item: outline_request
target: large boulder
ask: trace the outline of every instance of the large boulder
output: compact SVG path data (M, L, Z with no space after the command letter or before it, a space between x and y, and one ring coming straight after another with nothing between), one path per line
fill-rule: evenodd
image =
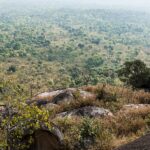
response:
M31 99L33 100L27 100L26 103L30 105L30 104L34 104L38 106L41 106L49 104L47 103L59 104L68 103L68 104L74 100L75 100L77 95L81 98L84 99L91 99L96 98L95 94L89 93L91 92L84 91L80 89L73 88L69 88L67 89L54 91L50 92L46 92L39 94L36 96Z
M47 127L47 124L45 124L42 122L38 123L40 124L40 128L39 126L38 129L26 126L22 126L23 121L22 123L17 123L16 125L12 126L10 126L7 130L7 139L9 146L9 150L18 150L18 145L26 145L30 146L28 150L59 150L63 149L63 135L58 126L51 122L51 128ZM6 106L1 106L0 109L0 114L1 112L0 119L0 127L1 125L1 120L5 118L6 117L10 116L11 119L12 117L18 113L14 108ZM14 133L18 132L18 128L19 129L22 128L21 133L22 136L21 139L17 137L14 137ZM28 144L32 136L33 142L31 145ZM25 120L28 121L31 123L35 121L31 119L32 120ZM55 107L53 103L52 105L54 106L48 106L51 107Z
M69 103L74 100L74 97L72 91L68 90L66 90L62 92L56 96L52 99L52 103L57 104L65 103Z
M57 137L58 136L56 136L50 132L43 130L38 130L36 131L35 131L33 136L34 140L34 142L30 147L28 150L63 150L62 146L63 148L63 146L59 141Z
M80 93L80 97L83 99L96 99L96 95L92 93L82 90L80 90L79 93Z
M150 150L150 133L146 135L141 137L141 138L138 139L132 142L122 146L114 150Z
M52 129L47 128L43 123L41 123L41 127L33 132L34 133L29 133L31 132L27 129L24 129L24 133L22 139L19 144L26 145L31 138L32 136L33 141L27 150L63 150L63 135L60 130L56 125L52 124ZM18 150L15 145L15 147L14 148L14 143L12 138L11 136L15 129L16 130L18 129L15 127L8 132L8 141L10 146L10 150Z
M29 105L34 104L38 106L48 105L46 104L51 103L52 99L64 90L57 90L55 91L41 93L35 96L31 99L30 99L25 102Z
M78 109L70 110L72 111L63 112L57 115L57 117L67 117L76 116L91 117L91 118L96 117L102 117L109 116L113 116L113 114L108 110L103 108L92 106L85 106L87 107L83 107Z
M56 109L60 107L59 105L51 103L49 103L43 106L46 110L47 110L51 111Z
M79 96L79 98L84 99L92 99L97 97L93 94L89 92L81 90L82 89L69 88L65 90L64 90L54 97L51 102L55 104L57 104L68 103L68 104L74 100L76 100L77 96Z
M35 95L35 99L41 99L42 100L47 99L45 100L50 100L55 96L64 91L62 90L55 90L57 91L46 92L39 94L36 96Z

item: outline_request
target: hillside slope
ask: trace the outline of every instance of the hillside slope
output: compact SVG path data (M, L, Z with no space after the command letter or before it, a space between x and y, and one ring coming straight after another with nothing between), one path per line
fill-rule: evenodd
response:
M111 10L66 10L62 9L58 10L40 9L22 9L15 5L16 8L12 9L2 9L0 12L0 59L0 78L12 78L17 82L26 85L29 83L38 90L39 86L45 90L45 88L57 88L79 86L90 84L96 84L100 82L114 84L118 84L116 70L126 61L136 59L142 59L149 67L150 63L150 39L149 35L150 29L150 25L149 14L142 13Z

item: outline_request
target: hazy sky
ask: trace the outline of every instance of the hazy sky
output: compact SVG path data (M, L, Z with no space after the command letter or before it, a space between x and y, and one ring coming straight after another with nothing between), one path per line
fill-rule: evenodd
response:
M79 3L86 6L86 5L98 7L102 6L115 7L124 7L128 8L126 7L137 8L145 8L149 9L148 8L150 9L150 0L65 0L66 2L71 3L68 1L72 1L77 4L78 3ZM59 0L59 1L63 1L64 0Z
M29 4L33 4L40 5L44 4L53 6L69 7L84 7L82 8L91 7L103 7L105 6L111 8L117 7L124 8L130 8L137 9L142 8L143 10L145 9L150 10L150 0L0 0L0 4L1 6L3 1L4 3L17 4L22 4L20 3Z

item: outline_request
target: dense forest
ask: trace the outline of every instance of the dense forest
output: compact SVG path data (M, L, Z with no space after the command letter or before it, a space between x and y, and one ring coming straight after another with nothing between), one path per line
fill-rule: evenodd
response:
M150 47L150 23L149 14L137 12L131 12L116 10L80 10L76 9L72 10L61 9L57 10L49 9L30 9L26 10L17 8L12 9L2 9L0 13L0 72L0 76L1 80L8 80L13 79L14 82L26 86L31 86L35 89L41 90L54 88L71 87L80 86L90 84L105 83L116 84L120 84L117 75L116 70L118 70L125 61L130 61L136 59L140 59L150 66L150 55L149 51Z

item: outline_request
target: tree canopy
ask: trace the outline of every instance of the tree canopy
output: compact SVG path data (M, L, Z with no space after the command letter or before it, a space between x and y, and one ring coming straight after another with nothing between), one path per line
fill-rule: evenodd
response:
M129 62L125 62L123 68L121 68L118 72L118 76L119 74L120 79L128 85L130 85L135 88L139 88L150 89L150 68L147 67L145 63L140 60L136 60Z

